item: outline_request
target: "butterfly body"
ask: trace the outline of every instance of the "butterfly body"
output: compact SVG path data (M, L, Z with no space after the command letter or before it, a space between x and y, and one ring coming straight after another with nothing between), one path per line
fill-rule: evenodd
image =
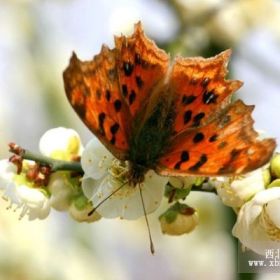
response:
M128 37L122 36L115 38L115 48L111 49L103 46L100 54L94 57L92 61L81 62L74 53L69 64L64 73L64 81L66 93L70 103L82 120L87 126L112 153L119 160L129 162L128 181L134 186L142 182L147 171L151 169L162 175L177 176L200 175L208 176L229 175L235 175L248 172L265 164L270 158L275 148L275 139L258 140L258 135L253 128L253 121L251 114L253 107L245 105L241 100L231 102L233 92L240 88L243 82L232 80L224 80L227 73L226 68L231 51L227 50L212 58L206 59L200 57L192 58L185 58L177 57L173 63L169 64L169 56L162 50L158 49L154 43L145 36L140 23L138 23L132 36Z
M140 130L138 126L134 127L134 132L132 132L129 143L129 147L128 160L130 164L129 178L133 185L140 183L144 180L144 176L147 171L151 169L155 170L158 163L158 161L165 151L168 146L172 136L172 131L174 119L174 111L171 105L166 108L166 104L163 98L156 106L150 117L146 120Z

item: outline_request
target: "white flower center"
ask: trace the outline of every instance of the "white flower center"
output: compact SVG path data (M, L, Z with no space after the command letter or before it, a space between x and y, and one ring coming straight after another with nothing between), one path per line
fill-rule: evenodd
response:
M128 162L119 161L118 159L113 159L112 162L111 166L108 169L109 175L110 173L111 180L115 183L119 184L120 183L122 184L128 181L128 175L129 169Z

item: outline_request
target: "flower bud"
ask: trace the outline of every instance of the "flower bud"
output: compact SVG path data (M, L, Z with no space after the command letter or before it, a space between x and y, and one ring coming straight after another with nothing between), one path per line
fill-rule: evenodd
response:
M265 170L264 168L262 173L263 177L264 185L266 187L270 184L271 180L271 176L269 168L265 168Z
M51 129L45 132L41 139L40 138L39 148L42 154L49 157L60 160L73 160L77 156L81 155L82 149L83 149L81 143L80 138L78 134L75 130L62 127Z
M278 178L280 178L280 153L276 153L273 157L271 161L271 165L270 167L272 176Z
M268 188L276 187L280 187L280 179L277 179L273 181L265 188L269 189Z
M48 185L48 189L51 194L50 201L51 206L58 211L66 211L69 207L71 203L71 198L74 194L74 188L65 172L57 172L53 174L52 174Z
M97 221L102 218L101 217L97 212L92 213L94 214L89 215L90 212L93 208L92 204L90 203L86 197L82 194L74 198L68 210L71 217L75 220L79 222L88 222L88 223Z
M198 216L196 211L192 208L184 204L177 203L171 207L164 213L159 217L162 232L165 234L172 235L181 235L185 233L188 233L194 230L198 223Z

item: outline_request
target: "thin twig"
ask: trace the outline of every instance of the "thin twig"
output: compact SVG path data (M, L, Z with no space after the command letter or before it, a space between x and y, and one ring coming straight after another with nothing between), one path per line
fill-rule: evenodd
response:
M67 171L72 171L80 173L84 173L80 162L72 161L68 161L58 160L35 153L28 150L23 150L22 154L21 155L23 159L35 161L35 162L47 165L51 167L51 171L55 172L64 170Z

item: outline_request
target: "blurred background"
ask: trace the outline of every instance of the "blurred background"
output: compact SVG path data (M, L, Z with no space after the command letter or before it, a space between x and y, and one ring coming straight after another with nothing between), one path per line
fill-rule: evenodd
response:
M173 0L169 1L141 0L0 0L0 131L1 159L8 156L6 146L8 142L13 141L29 149L38 150L38 142L42 134L48 129L59 126L74 128L81 136L85 145L92 135L78 118L66 100L63 87L62 73L67 65L72 51L76 52L81 59L90 59L99 52L102 42L113 47L113 34L131 34L134 23L141 20L148 35L152 38L173 57L177 54L188 56L200 55L208 57L228 48L234 49L230 65L230 77L246 82L238 94L246 103L257 105L254 113L255 127L280 141L280 26L280 0ZM188 204L199 209L200 223L197 229L191 234L179 237L162 236L157 218L164 207L149 217L157 254L151 257L144 219L135 221L103 220L93 224L78 224L66 214L53 211L47 220L30 222L18 219L19 214L5 209L7 205L4 200L0 200L0 280L62 280L66 279L101 280L159 279L163 280L214 279L220 280L243 279L273 280L280 279L279 274L236 274L237 255L236 242L231 236L231 228L235 221L235 215L212 194L193 193L188 198Z

